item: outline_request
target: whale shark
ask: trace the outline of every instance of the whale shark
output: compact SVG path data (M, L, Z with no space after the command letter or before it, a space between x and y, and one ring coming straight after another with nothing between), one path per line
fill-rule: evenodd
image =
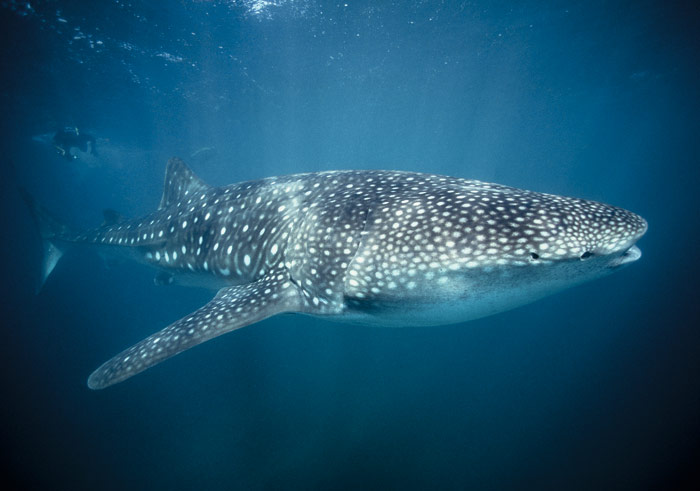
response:
M569 287L607 275L640 258L641 252L635 244L647 231L647 221L628 210L598 202L530 191L482 181L404 171L356 170L318 172L275 177L218 187L208 186L179 158L168 160L162 197L157 210L143 217L130 220L108 211L103 226L83 232L73 232L27 195L44 244L43 284L68 246L78 243L100 246L103 251L127 256L157 269L157 284L177 283L210 287L217 292L209 303L109 359L87 378L90 389L101 389L127 379L179 353L215 337L281 313L296 313L374 326L430 326L457 323L495 314L536 300Z

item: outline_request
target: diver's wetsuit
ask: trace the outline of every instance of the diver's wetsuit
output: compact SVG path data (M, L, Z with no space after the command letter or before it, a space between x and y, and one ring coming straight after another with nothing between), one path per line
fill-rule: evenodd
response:
M91 154L97 156L95 142L95 138L88 134L80 132L77 127L66 127L56 132L53 138L53 142L60 155L69 160L77 158L77 156L71 154L71 148L77 148L84 152L88 152L88 143Z

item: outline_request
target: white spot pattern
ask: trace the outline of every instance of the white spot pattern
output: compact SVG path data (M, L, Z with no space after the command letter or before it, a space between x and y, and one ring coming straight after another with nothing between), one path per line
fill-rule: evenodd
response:
M77 240L139 248L145 261L172 272L216 276L231 285L205 307L111 360L91 377L95 387L108 385L142 370L190 346L240 325L244 312L255 312L283 297L280 288L294 291L295 310L332 315L376 309L390 301L399 305L412 298L453 292L489 278L508 275L519 268L535 275L548 265L573 264L592 257L623 253L647 230L645 220L631 212L601 203L534 192L471 180L406 172L374 171L336 171L278 177L217 188L205 186L179 159L169 162L165 191L159 209L143 219L119 223L77 236ZM262 290L253 286L261 282L267 287Z

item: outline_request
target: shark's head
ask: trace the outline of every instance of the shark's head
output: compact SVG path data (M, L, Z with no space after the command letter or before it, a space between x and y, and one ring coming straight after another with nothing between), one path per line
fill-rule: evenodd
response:
M482 290L477 281L473 282L473 294L490 296L492 290L497 292L493 306L498 310L521 304L566 288L607 275L639 259L642 251L634 244L646 233L647 223L642 217L625 209L593 201L536 193L520 196L516 193L503 199L511 205L486 205L486 215L495 210L499 212L495 220L487 221L480 237L486 237L487 244L477 249L478 255L466 263L475 266L474 276L468 274L471 280L485 274L490 279Z
M387 215L392 221L383 218L376 235L385 242L379 248L369 244L360 254L363 264L353 266L355 278L372 277L378 269L384 276L392 275L395 290L383 289L375 294L380 298L384 317L389 317L385 310L393 309L393 325L417 324L443 324L483 317L518 306L578 284L604 276L640 258L642 252L634 245L646 231L647 223L639 216L624 209L592 201L533 192L489 184L478 184L436 197L429 196L410 214L410 203L399 209L387 208ZM422 222L413 219L422 210L430 217ZM402 229L414 227L412 235L403 234ZM362 297L358 305L365 309L368 302ZM395 263L406 265L402 271L391 266ZM395 220L398 213L407 220ZM372 288L360 290L360 297Z
M593 201L549 195L541 195L541 197L530 200L515 218L516 223L522 223L515 244L520 244L528 255L529 262L556 265L565 264L574 265L582 273L604 273L641 258L641 251L634 245L647 231L647 223L643 218L636 214L621 208Z

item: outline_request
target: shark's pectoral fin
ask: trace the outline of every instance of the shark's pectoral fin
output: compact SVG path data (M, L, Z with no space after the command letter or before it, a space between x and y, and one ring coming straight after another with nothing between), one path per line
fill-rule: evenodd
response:
M90 375L87 385L92 389L101 389L122 381L183 351L222 334L259 321L278 313L299 311L302 304L300 294L296 286L290 281L287 273L278 271L249 284L224 288L205 306L136 344L107 361Z

